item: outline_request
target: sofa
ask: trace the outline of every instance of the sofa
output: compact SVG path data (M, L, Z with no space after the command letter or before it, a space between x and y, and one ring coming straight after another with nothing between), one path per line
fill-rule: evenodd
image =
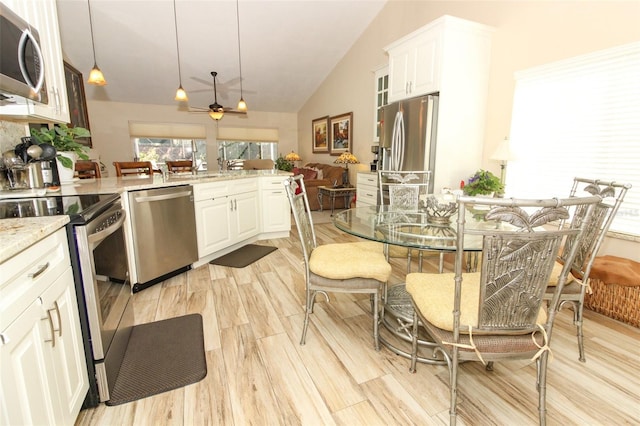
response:
M319 210L320 206L318 200L318 186L327 186L342 185L345 168L343 167L319 163L307 163L302 167L293 169L292 172L294 175L303 174L305 187L307 191L309 206L312 211ZM345 204L344 197L336 197L335 202L335 208L345 208ZM323 197L323 209L330 209L330 201L329 197Z

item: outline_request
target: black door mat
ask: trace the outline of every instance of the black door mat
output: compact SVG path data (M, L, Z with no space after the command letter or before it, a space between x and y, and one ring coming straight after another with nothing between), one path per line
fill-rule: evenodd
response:
M109 400L104 403L110 406L126 403L171 390L197 382L204 378L207 372L204 347L202 317L199 313L138 325L133 327L122 365Z
M210 264L238 268L243 268L258 260L277 249L278 247L249 244L209 262Z

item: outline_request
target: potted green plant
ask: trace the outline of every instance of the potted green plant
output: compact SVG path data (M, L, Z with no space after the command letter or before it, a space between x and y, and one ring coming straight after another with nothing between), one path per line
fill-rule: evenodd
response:
M474 175L469 178L463 189L464 194L469 196L484 195L488 195L492 196L496 194L502 194L504 191L504 186L498 177L489 171L479 169Z
M275 165L276 169L284 171L289 172L293 169L293 165L291 161L289 161L282 157L282 155L278 155L280 156L275 160Z
M68 127L65 123L51 128L31 128L31 137L39 144L46 143L51 145L57 150L56 158L63 167L73 170L74 164L74 160L68 156L63 155L62 153L72 153L79 158L83 160L89 160L87 153L88 147L79 143L76 139L90 136L89 130L81 127Z

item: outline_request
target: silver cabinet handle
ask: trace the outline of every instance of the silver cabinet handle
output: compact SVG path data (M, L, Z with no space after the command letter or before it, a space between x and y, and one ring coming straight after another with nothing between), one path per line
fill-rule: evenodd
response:
M56 342L56 338L55 333L57 331L59 337L62 337L62 327L61 316L59 308L57 301L54 304L54 309L47 309L47 317L42 319L44 320L48 319L52 338L50 339L45 339L45 342L52 342L52 347L55 347ZM55 328L52 316L52 311L56 310L58 321L58 329Z
M36 278L44 272L49 266L49 262L48 262L43 265L38 266L38 268L35 272L28 274L28 277L34 279Z

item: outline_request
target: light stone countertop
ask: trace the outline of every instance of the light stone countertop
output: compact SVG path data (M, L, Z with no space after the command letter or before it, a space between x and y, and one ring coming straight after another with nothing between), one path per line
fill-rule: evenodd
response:
M13 218L0 220L0 263L4 262L15 255L63 227L69 222L69 217L62 215L60 216L55 216L28 218Z
M91 194L120 194L126 191L131 191L228 180L265 176L281 176L285 178L292 173L276 170L240 170L232 171L201 173L196 175L186 174L169 175L165 180L161 174L155 174L150 177L145 176L125 177L113 177L97 179L84 179L61 185L60 190L53 192L42 189L34 189L19 191L0 191L0 199L13 198L27 198L63 195L67 196ZM44 238L69 222L69 216L47 216L49 217L0 219L0 263L1 263L33 244Z

